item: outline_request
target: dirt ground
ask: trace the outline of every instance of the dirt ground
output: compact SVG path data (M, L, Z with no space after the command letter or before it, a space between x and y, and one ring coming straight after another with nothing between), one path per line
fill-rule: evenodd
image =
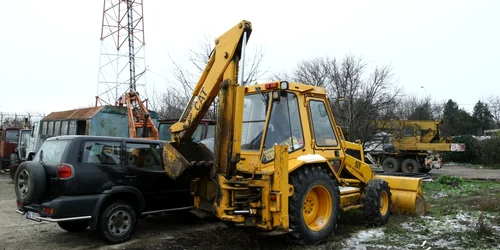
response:
M189 236L193 231L208 231L225 227L222 223L212 220L201 220L191 215L174 215L151 217L139 220L138 227L132 239L126 243L114 245L107 245L88 230L80 233L69 233L59 228L56 223L38 222L31 221L14 212L16 208L15 200L14 185L7 174L0 174L0 249L35 249L39 250L48 249L165 249L190 249L195 248L199 249L212 248L208 246L192 245L183 246L182 240L197 240L187 237L179 237L179 235ZM430 175L434 178L443 174L476 179L500 180L500 170L480 169L473 169L462 166L446 166L439 170L431 170ZM351 245L352 241L356 241L357 233L353 233L352 237L336 243L347 249L367 249L360 246ZM260 242L256 248L260 248L264 243Z

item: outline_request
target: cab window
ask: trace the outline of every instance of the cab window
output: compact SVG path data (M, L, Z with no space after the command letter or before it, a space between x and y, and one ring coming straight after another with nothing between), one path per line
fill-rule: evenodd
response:
M256 151L260 150L260 147L263 135L264 127L268 105L269 95L268 93L264 93L260 94L256 94L246 95L244 99L243 124L242 123L241 150L247 150Z
M414 127L410 126L404 126L403 131L403 136L406 137L413 137L414 135Z
M281 90L279 100L273 102L273 106L272 106L263 150L264 150L262 162L268 162L274 159L274 144L283 145L288 145L288 151L291 152L303 147L304 143L297 96L293 93L289 93Z
M315 140L317 146L337 146L337 141L332 124L331 122L324 102L316 100L310 100L309 105L310 109L313 128Z

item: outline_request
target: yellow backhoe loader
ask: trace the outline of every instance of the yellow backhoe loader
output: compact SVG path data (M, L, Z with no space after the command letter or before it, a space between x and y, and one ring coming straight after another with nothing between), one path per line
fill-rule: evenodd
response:
M243 67L239 66L240 58L244 59L244 49L252 30L251 22L243 21L215 40L215 48L193 93L193 97L180 120L171 127L172 142L164 147L165 172L174 180L185 172L200 169L198 176L192 180L190 188L196 208L214 213L218 218L238 226L253 227L268 231L287 233L287 237L294 242L301 244L315 243L326 239L333 234L341 210L362 209L372 224L381 225L387 222L391 213L423 214L429 209L423 197L422 179L375 175L364 161L362 143L345 141L341 128L336 125L324 88L283 81L277 81L243 87L241 83ZM219 101L214 153L203 145L191 142L190 137L218 94Z

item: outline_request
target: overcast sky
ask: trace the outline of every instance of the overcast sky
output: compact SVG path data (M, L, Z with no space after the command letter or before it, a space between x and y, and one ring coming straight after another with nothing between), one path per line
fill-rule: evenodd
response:
M436 101L454 100L462 107L470 111L477 100L484 100L493 95L499 96L500 72L499 62L500 54L500 1L320 1L314 0L294 1L150 1L144 0L144 11L146 46L146 63L151 71L147 73L147 86L159 93L167 91L169 74L172 68L168 53L178 62L187 66L187 51L196 47L207 36L215 38L243 19L252 21L253 31L249 46L260 44L265 51L263 65L272 72L290 71L299 61L322 56L341 57L348 53L364 57L370 65L392 65L396 82L409 94L428 95ZM0 63L1 87L0 112L37 112L46 113L93 105L97 89L103 0L81 1L54 0L50 1L3 1L0 18L4 31L0 39L1 57Z

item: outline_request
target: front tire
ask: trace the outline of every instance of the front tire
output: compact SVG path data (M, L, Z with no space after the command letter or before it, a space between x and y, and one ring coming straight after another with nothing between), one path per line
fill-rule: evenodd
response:
M329 238L332 234L337 225L338 218L340 211L340 199L339 190L336 182L325 170L315 166L305 166L290 175L290 182L294 187L294 193L289 199L289 216L290 228L294 231L287 235L289 241L298 244L305 244L318 243Z
M378 226L386 224L389 219L391 208L392 203L391 198L391 194L389 186L387 182L379 179L373 179L368 182L365 188L363 198L364 211L365 215L368 220L369 224L374 226Z
M131 236L135 229L137 221L136 215L135 211L131 205L123 201L119 201L110 204L106 206L100 215L98 223L98 228L97 232L103 239L113 244L121 243L127 241Z
M84 231L88 228L89 224L87 220L77 220L75 221L67 221L57 222L58 226L63 229L69 232L79 232Z

